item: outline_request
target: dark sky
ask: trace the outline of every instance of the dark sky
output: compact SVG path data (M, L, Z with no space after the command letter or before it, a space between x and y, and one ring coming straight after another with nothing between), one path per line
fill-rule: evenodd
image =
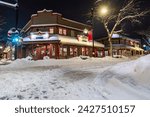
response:
M81 22L85 23L89 18L88 19L87 14L92 6L93 6L95 0L19 0L19 7L20 5L19 12L19 25L18 27L22 28L30 19L31 15L35 13L39 10L48 9L48 10L52 10L59 13L63 14L63 17L67 18ZM6 24L0 27L4 29L1 33L0 35L7 35L7 31L11 28L15 26L15 10L12 9L4 6L0 6L0 16L4 17ZM100 23L96 21L95 26L96 24L96 29L97 37L100 36L104 35L104 32L102 27ZM144 1L143 5L142 3L141 6L143 8L148 8L150 5L150 0L138 0L140 1ZM142 24L145 29L149 24L150 26L150 17L149 19L148 17L143 20L144 23ZM116 3L116 7L120 2L124 0L112 0L112 3ZM15 3L14 0L0 0L3 1L9 2L11 3Z

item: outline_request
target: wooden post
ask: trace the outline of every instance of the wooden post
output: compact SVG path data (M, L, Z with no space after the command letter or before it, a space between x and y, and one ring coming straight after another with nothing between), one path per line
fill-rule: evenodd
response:
M60 49L59 44L56 44L55 47L55 58L57 59L61 58L59 56L59 51Z
M75 52L74 51L75 47L73 46L72 45L73 53L73 58L75 56Z
M47 48L47 43L45 46L45 56L47 56L48 49Z
M106 49L102 48L102 53L103 53L102 57L105 57L105 50Z
M108 56L110 56L110 53L108 49Z

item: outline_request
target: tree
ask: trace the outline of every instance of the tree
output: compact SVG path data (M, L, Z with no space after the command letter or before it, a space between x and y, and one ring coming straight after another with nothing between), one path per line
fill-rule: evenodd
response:
M110 46L110 56L114 57L113 56L113 50L112 41L112 37L114 33L121 33L123 30L122 26L124 22L130 21L132 23L140 23L140 17L142 17L149 13L150 11L150 10L145 10L143 11L140 9L139 2L138 2L135 0L127 0L129 1L125 1L123 5L117 10L113 10L109 11L111 9L108 10L109 12L108 13L106 7L104 10L103 8L102 10L102 5L105 5L101 3L104 1L102 1L100 2L100 6L101 10L100 18L97 14L96 16L100 19L103 24L105 29L106 29L108 37L108 41ZM108 2L109 2L108 0L107 4L108 6ZM110 25L111 23L111 27L109 27ZM96 9L98 9L97 7Z

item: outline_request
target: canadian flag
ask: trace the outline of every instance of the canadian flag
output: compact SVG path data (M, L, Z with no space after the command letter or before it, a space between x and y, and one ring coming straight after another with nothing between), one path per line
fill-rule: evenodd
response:
M92 30L88 32L88 41L92 41L93 39L93 35Z

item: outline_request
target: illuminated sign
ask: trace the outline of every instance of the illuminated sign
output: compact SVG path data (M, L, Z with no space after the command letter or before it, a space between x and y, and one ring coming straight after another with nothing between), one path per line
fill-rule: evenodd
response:
M31 40L33 40L40 39L38 40L43 39L48 39L49 37L49 33L47 32L31 32L30 34Z
M77 35L78 41L87 42L88 42L88 37L83 35L78 35L78 37Z

